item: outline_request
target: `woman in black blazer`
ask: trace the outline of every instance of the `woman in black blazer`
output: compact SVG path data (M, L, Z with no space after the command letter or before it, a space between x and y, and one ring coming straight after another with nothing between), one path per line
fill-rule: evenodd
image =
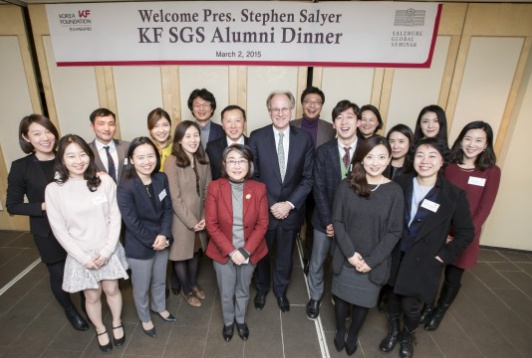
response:
M30 217L30 229L42 260L48 268L51 288L55 298L65 311L66 317L76 330L85 331L89 329L88 323L78 312L72 302L69 294L62 289L63 276L66 253L52 233L46 214L46 207L44 198L46 185L53 180L53 169L58 131L51 121L42 115L34 114L22 118L19 127L19 142L22 150L29 155L13 162L8 177L8 182L6 206L8 212L12 215L24 215ZM84 303L84 298L82 293L82 306ZM26 195L28 202L23 201Z
M130 144L127 155L129 163L125 169L124 176L117 189L117 199L123 221L126 227L125 236L125 247L126 255L131 272L134 300L137 312L143 330L149 337L155 337L156 332L150 316L150 305L152 312L158 315L163 321L172 322L176 320L174 316L167 311L165 299L166 278L166 268L168 260L168 248L173 240L171 234L171 228L173 212L166 174L159 172L160 158L157 148L153 142L147 137L137 137ZM151 294L151 305L149 298Z
M416 144L413 165L416 173L399 177L396 182L402 187L405 197L404 227L401 239L392 254L392 263L390 285L394 288L388 299L388 307L390 331L379 347L381 351L388 352L392 350L398 340L400 340L400 357L413 357L414 333L420 322L421 315L420 310L422 302L433 302L436 295L444 267L455 259L473 239L474 231L465 192L448 181L440 174L447 161L448 148L446 143L436 138L423 138ZM447 241L447 236L452 224L455 234L453 241ZM403 329L400 335L400 316L403 315Z

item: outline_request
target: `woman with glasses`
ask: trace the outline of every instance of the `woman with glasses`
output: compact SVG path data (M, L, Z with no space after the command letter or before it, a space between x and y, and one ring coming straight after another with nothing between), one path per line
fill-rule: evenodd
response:
M233 335L235 322L237 327L237 332L242 340L248 340L249 332L245 318L246 311L250 296L250 288L251 280L256 264L267 252L267 246L264 238L268 225L268 203L264 184L249 179L253 174L253 156L250 148L244 145L237 144L226 148L223 152L222 177L209 185L205 206L205 217L207 229L210 235L210 240L206 254L213 259L221 300L224 325L222 333L224 340L229 341Z

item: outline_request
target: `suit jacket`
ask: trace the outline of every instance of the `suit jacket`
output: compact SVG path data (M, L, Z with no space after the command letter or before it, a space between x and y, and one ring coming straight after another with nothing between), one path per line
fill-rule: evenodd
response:
M314 180L313 189L313 194L315 203L315 207L312 218L312 223L313 227L321 232L325 232L325 227L332 223L332 208L335 194L339 184L343 179L340 164L340 155L338 147L338 139L335 138L318 147L315 158L313 176ZM355 142L358 146L359 141Z
M270 212L269 221L269 229L273 231L280 223L286 230L299 230L304 218L306 197L312 189L313 181L313 173L314 149L311 136L306 132L290 126L289 149L284 182L281 178L272 124L251 132L249 144L254 156L254 177L266 185L268 202L269 207L278 202L289 201L296 207L290 211L287 218L283 220L277 220Z
M207 144L211 142L221 138L225 138L226 136L225 132L223 128L220 124L214 123L211 119L211 124L208 141L207 142L204 147L205 148Z
M206 150L209 158L210 165L212 177L213 181L218 179L222 177L221 171L222 155L223 151L227 146L227 138L224 132L224 137L220 138L208 143ZM249 138L244 135L244 143L247 145L249 142Z
M173 209L172 234L174 242L170 249L169 259L173 261L179 261L191 259L194 253L195 232L192 230L195 225L204 218L204 202L206 195L208 186L211 180L211 176L209 164L204 164L196 163L199 179L199 197L196 188L196 176L192 167L190 166L184 168L176 166L176 157L172 155L166 159L164 171L168 177L171 200ZM206 236L205 231L200 231L199 236L203 250L206 250Z
M426 196L430 196L435 189L439 191L436 201L439 206L435 213L420 206L412 225L417 221L421 226L412 244L401 260L401 242L397 245L392 254L391 284L397 294L415 297L425 302L433 302L438 291L441 275L446 264L452 263L457 256L472 242L474 235L474 229L465 192L452 184L440 175L435 186ZM409 215L411 206L413 185L412 181L413 175L405 175L397 178L397 183L402 187L405 197L405 216ZM455 232L455 237L451 242L445 243L452 222ZM405 230L401 239L405 241ZM437 260L436 256L440 257L443 263ZM409 224L405 222L405 226Z
M130 142L119 140L113 139L115 144L118 157L118 163L117 167L118 171L117 182L120 182L125 164L125 158L127 158L127 153L130 143ZM107 162L107 158L101 158L100 156L94 140L88 144L92 150L95 156L95 163L99 171L107 172L106 168L103 161Z
M233 213L231 184L224 178L212 182L209 186L205 206L205 219L210 238L206 255L223 264L229 260L229 254L236 249L233 244ZM244 248L250 255L250 261L255 264L267 254L267 245L264 238L268 227L268 204L266 196L266 189L264 184L252 180L248 180L244 183L243 202Z
M331 123L328 122L322 119L318 119L318 123L317 140L315 144L315 148L335 138L336 136L336 132ZM301 128L302 118L291 121L291 125L297 128Z
M44 263L53 263L65 260L67 254L62 247L57 241L53 235L46 213L42 209L42 203L45 202L45 189L48 183L52 181L53 177L53 172L49 173L45 173L42 169L38 159L33 153L13 162L8 177L8 182L6 204L7 211L12 215L22 215L29 216L30 230L34 236L35 242ZM24 201L24 195L28 200L27 204Z
M126 256L135 259L150 259L156 254L152 246L157 235L163 235L172 242L171 230L173 213L167 176L163 173L156 172L152 174L152 185L155 196L155 208L146 188L139 177L135 175L131 178L124 177L117 189L117 199L122 218L126 228L125 233L125 246Z

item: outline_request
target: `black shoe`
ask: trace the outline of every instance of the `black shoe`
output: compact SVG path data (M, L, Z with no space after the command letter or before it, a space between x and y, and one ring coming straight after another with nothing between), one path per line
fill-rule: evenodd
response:
M290 303L286 296L284 295L282 296L278 296L277 298L277 302L278 306L282 312L289 312L290 310Z
M89 330L89 325L87 321L82 317L74 307L67 309L65 309L65 314L68 320L74 329L80 331L85 331Z
M387 336L383 339L379 345L379 350L386 353L392 351L396 344L399 338L400 332L400 315L394 314L389 316L388 324L389 330Z
M180 287L172 287L172 289L171 289L173 294L176 295L178 295L180 291Z
M155 325L153 328L149 329L145 329L142 324L142 321L141 323L141 327L144 333L150 337L155 339L156 333Z
M266 300L266 294L258 293L257 293L254 299L254 304L256 309L261 310L264 308Z
M316 300L310 299L306 306L306 310L307 316L309 319L314 320L319 316L320 310L321 300Z
M238 334L241 339L245 341L248 339L249 335L249 329L246 323L241 324L237 323L236 323Z
M425 322L424 328L428 331L433 331L437 330L446 312L449 308L456 297L460 289L460 285L456 286L449 286L446 282L442 289L438 305L434 310L429 318Z
M119 347L124 345L126 338L125 331L122 324L119 325L119 326L111 328L113 329L113 342L115 346ZM114 330L116 329L121 329L123 330L123 334L121 338L116 338L114 335Z
M405 328L404 327L401 336L400 349L399 354L400 358L412 358L413 356L414 350L414 346L417 342L415 338L415 334L414 331L410 332Z
M110 338L108 343L104 345L100 344L98 337L104 335L108 335L108 334L107 330L99 334L97 334L97 341L99 348L103 353L107 353L112 351L113 347Z
M337 351L340 352L344 349L345 345L345 332L338 332L337 330L334 340L334 345Z
M175 316L169 313L168 316L165 317L161 315L162 314L153 310L151 310L151 312L159 316L163 321L168 322L175 322L176 320Z
M232 339L234 332L234 324L230 324L232 325L226 326L224 325L222 333L223 337L226 342L228 342Z
M356 351L358 347L357 340L358 339L355 339L353 344L348 341L346 342L345 347L346 352L348 356L349 356L353 355Z
M434 308L434 304L430 303L432 304L425 304L421 314L420 320L420 324L422 324L426 322L431 318Z

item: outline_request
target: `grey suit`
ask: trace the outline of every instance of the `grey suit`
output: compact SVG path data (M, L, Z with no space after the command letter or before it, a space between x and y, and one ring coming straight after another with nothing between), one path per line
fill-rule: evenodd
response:
M318 119L318 126L317 139L315 144L314 142L314 149L336 137L336 132L331 123L328 122L322 119ZM301 128L301 125L303 118L299 118L301 119L296 119L290 122L291 125L297 128Z
M127 158L127 153L130 143L130 142L119 140L113 139L116 149L118 157L118 163L114 163L116 168L118 169L117 181L119 182L122 176L123 170L125 163L125 158ZM94 140L88 144L95 155L95 163L99 171L107 172L106 165L105 167L104 162L107 162L107 158L101 158L97 148Z

